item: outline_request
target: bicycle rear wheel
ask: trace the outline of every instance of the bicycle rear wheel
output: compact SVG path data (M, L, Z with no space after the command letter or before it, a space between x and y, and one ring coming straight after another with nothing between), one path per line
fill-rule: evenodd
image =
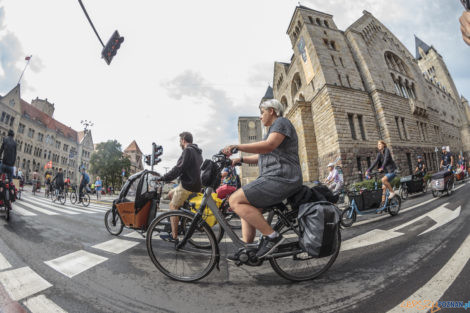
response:
M328 256L319 258L310 256L305 252L301 252L297 254L280 257L275 256L268 259L274 271L284 278L293 281L302 281L314 279L322 274L330 268L335 261L340 251L341 239L340 227L336 233L334 252ZM282 234L286 239L284 243L278 247L278 252L289 251L289 249L296 250L301 249L298 244L299 240L298 233L300 233L298 224L296 221L293 228L288 227L280 218L273 229Z
M168 234L168 221L173 218L178 218L178 239L181 240L188 231L195 216L194 214L177 210L164 213L155 218L148 228L146 239L147 248L150 258L159 271L171 278L175 280L186 282L196 281L203 278L209 274L218 262L219 258L219 251L215 236L210 228L207 224L203 223L197 227L190 239L198 242L210 244L210 249L203 248L199 248L188 242L189 243L177 250L175 242L170 241L165 236L171 235L171 230Z
M63 206L66 202L66 194L62 192L63 193L59 193L58 195L59 201Z

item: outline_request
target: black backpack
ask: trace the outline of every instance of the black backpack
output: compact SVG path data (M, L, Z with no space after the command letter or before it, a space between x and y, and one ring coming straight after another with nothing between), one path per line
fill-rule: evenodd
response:
M201 166L201 182L204 187L212 187L215 189L220 183L220 172L216 163L211 160L205 159Z
M298 215L298 219L301 233L299 243L302 249L305 251L311 256L320 258L329 256L335 253L339 248L339 241L340 221L341 211L334 205L325 201L320 201L318 202L311 202L300 205Z

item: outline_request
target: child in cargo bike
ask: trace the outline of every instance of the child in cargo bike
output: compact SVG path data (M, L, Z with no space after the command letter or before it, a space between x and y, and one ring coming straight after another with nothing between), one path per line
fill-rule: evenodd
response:
M382 202L380 207L383 207L385 203L386 193L387 188L390 192L389 199L391 199L396 196L392 187L390 183L396 175L396 165L392 157L391 153L386 144L383 140L379 140L377 146L379 151L375 160L370 167L366 170L366 178L369 178L369 174L374 167L377 166L379 172L385 172L385 175L382 179L382 187L383 191L382 196ZM381 213L384 211L378 211Z

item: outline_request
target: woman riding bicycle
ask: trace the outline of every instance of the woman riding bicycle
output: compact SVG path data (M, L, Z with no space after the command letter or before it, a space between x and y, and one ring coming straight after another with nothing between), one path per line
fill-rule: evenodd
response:
M232 145L224 148L223 152L227 155L231 155L231 151L235 148L242 152L256 154L243 158L235 158L232 164L242 163L259 164L259 177L254 181L244 186L233 193L229 200L230 207L239 215L242 221L242 228L243 240L247 243L253 242L258 229L263 235L256 256L261 258L273 252L284 240L283 236L274 231L264 218L261 209L281 202L297 191L302 185L302 175L298 153L298 140L295 128L289 120L283 117L283 107L279 101L274 99L265 101L260 104L261 121L264 126L270 126L269 130L263 141L248 144ZM235 257L229 259L237 259L237 254Z
M382 188L383 190L381 207L383 207L385 203L386 191L388 189L390 193L389 198L390 199L396 196L390 183L396 175L396 165L392 157L391 153L386 144L383 140L379 140L377 146L379 151L375 160L371 166L367 169L366 173L366 177L368 177L371 170L376 166L378 166L378 172L385 172L385 175L382 179Z

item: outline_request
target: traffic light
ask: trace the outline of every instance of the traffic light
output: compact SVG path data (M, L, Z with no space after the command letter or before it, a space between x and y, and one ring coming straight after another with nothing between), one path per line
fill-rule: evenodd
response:
M155 144L154 149L154 165L155 165L162 161L161 160L159 157L160 156L163 154L163 147L161 146L156 146Z
M150 166L151 164L151 155L146 155L145 158L145 163Z
M117 30L116 30L111 37L102 51L102 59L103 57L109 66L113 58L116 54L118 49L120 48L121 44L124 40L124 39L125 38L120 36Z

